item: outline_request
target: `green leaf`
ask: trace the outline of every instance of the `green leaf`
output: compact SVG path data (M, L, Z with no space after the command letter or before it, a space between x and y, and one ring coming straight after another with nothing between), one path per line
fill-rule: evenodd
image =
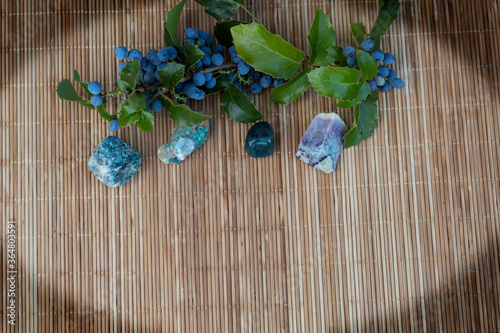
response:
M211 116L198 113L193 111L184 105L177 105L170 108L170 118L180 127L185 126L191 127L203 122L212 118Z
M117 119L117 116L115 115L110 115L107 111L105 107L106 107L107 101L104 99L103 103L97 107L97 109L101 117L105 119L109 122L115 119Z
M143 110L145 111L138 112L136 113L140 113L140 117L136 123L138 128L142 131L145 132L150 132L154 130L154 118L153 114L149 111Z
M313 87L320 95L341 100L351 100L356 98L359 94L359 92L363 83L359 83L362 77L362 73L358 70L353 68L339 67L319 67L307 75Z
M138 111L144 110L146 107L146 96L141 92L136 91L130 95L129 96L129 105L133 108Z
M320 66L324 66L329 65L327 49L335 45L336 34L331 23L328 15L324 14L321 10L317 9L315 18L313 22L308 35L308 39L312 52L309 61L312 64Z
M342 49L342 48L335 46L331 47L327 50L328 55L328 59L330 63L335 65L339 67L346 67L347 65L347 57L343 54Z
M232 16L237 12L243 1L244 0L198 0L196 1L206 7L205 12L217 19L226 19Z
M350 108L355 106L359 104L369 96L371 91L370 86L367 82L363 81L358 84L352 86L352 95L341 101L337 104L337 107L346 108ZM356 92L356 88L357 90L357 95Z
M272 101L277 102L283 104L288 104L294 102L300 98L309 87L310 83L307 75L311 72L312 67L301 72L295 76L292 80L273 89L270 98Z
M190 43L185 43L185 59L184 57L182 58L183 62L185 65L185 70L187 71L191 69L194 65L195 64L205 56L205 53L198 48L197 46L193 45Z
M247 123L252 123L258 120L262 119L262 115L255 107L253 100L242 92L240 89L233 84L230 83L221 100L221 105L228 114L231 119L238 122Z
M77 93L75 89L71 83L69 79L63 79L58 85L56 90L58 95L60 99L67 101L77 102L86 107L93 110L95 109L93 105L88 101L83 100Z
M118 119L120 123L121 127L123 127L127 126L131 124L135 124L140 118L141 114L138 112L133 108L126 102L121 102L118 111Z
M299 70L301 65L305 58L305 54L277 35L272 34L261 24L254 23L247 25L240 25L236 26L231 29L232 34L238 54L243 59L257 70L271 75L276 78L291 79Z
M376 45L380 43L380 37L386 33L387 29L397 17L400 5L399 0L385 0L381 6L376 20L374 24L370 33L370 36L375 39Z
M119 90L123 92L127 92L127 90L134 91L136 86L138 73L139 73L140 63L138 60L133 60L125 65L120 75L117 86Z
M379 89L374 90L376 91L372 91L369 97L371 101L375 103L376 102L378 101L379 97Z
M358 45L361 45L361 43L365 38L367 34L365 26L361 23L352 23L351 26L351 31Z
M369 100L365 100L355 108L354 115L354 121L352 126L348 133L345 134L343 138L344 140L344 148L348 148L359 144L361 141L371 137L379 119L379 116L377 107L373 102Z
M226 89L228 85L227 78L225 74L221 75L217 78L217 83L215 87L211 89L204 89L206 96L213 95L225 90Z
M185 65L180 64L173 62L169 62L162 68L158 70L160 76L160 80L163 85L171 89L173 89L180 81L184 77L185 69Z
M366 80L370 80L376 77L378 73L378 67L374 59L366 52L362 50L358 50L358 57L359 65L360 69L363 74L363 79Z
M248 24L250 23L236 20L232 20L230 21L226 21L217 23L215 27L215 36L220 43L222 45L228 48L232 46L233 42L231 32L231 28L235 26L243 24L244 25Z
M169 11L167 15L167 19L164 25L164 41L167 46L174 46L181 50L178 34L178 29L180 17L185 4L187 0L183 0L175 6Z

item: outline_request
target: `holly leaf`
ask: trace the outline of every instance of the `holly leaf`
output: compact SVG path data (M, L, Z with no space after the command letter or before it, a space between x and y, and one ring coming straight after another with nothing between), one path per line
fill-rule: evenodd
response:
M291 79L299 70L301 65L305 58L305 54L283 39L279 36L271 33L262 25L257 23L253 23L246 25L238 25L231 28L231 31L238 55L257 70L271 75L276 78Z
M366 52L362 50L358 50L358 60L360 69L363 74L363 80L370 80L376 77L378 73L378 67L374 59Z
M167 15L167 19L164 25L164 41L167 46L175 46L180 50L181 48L178 35L178 28L179 24L180 16L187 0L183 0L176 5L169 11Z
M122 70L117 85L119 90L123 92L128 92L126 90L135 91L136 84L140 66L140 63L137 59L127 63Z
M247 123L252 123L258 120L262 119L262 115L255 107L254 102L251 98L246 95L237 87L233 84L229 83L227 89L223 95L221 101L221 105L224 109L229 115L230 119L234 120L238 122Z
M350 130L343 136L344 142L344 148L348 148L357 145L359 145L361 141L366 139L372 136L374 130L380 117L379 116L377 106L370 100L365 100L355 108L354 113L354 121L352 126Z
M203 6L206 7L205 12L217 19L226 19L231 17L237 12L243 1L244 0L195 0Z
M375 41L376 49L380 44L380 37L386 34L388 28L397 17L400 5L399 0L386 0L380 3L380 9L378 15L370 33L370 35Z
M179 127L184 126L191 127L203 122L212 118L211 116L198 113L193 111L184 105L177 105L171 107L170 112L170 117Z
M233 41L231 33L231 28L238 25L244 24L245 25L250 23L236 20L232 20L230 21L226 21L217 23L215 27L215 36L220 43L222 45L228 48L232 46L233 45Z
M363 82L359 83L362 77L362 72L354 68L338 67L332 67L322 67L315 69L307 75L313 87L320 95L341 100L352 100L358 97Z
M331 23L328 15L324 14L321 10L317 9L315 18L313 22L308 35L308 39L311 49L311 55L309 61L310 64L321 66L329 65L327 49L335 45L336 34Z
M144 110L146 107L146 97L143 93L136 91L129 95L129 105L133 108L138 111Z
M370 86L367 82L363 81L357 85L353 85L352 95L341 101L336 105L337 107L346 108L350 108L355 106L358 105L369 96L371 91ZM357 95L356 94L356 90L354 89L357 89ZM355 97L352 96L356 95Z
M205 56L205 53L198 48L197 46L193 45L190 43L185 43L185 57L182 59L185 65L185 70L187 71L192 68L195 64Z
M160 80L163 85L171 89L172 89L181 81L184 76L185 70L185 65L180 64L173 62L169 62L162 68L158 70L160 76Z
M93 110L95 109L93 105L89 102L91 101L86 101L79 96L76 91L69 79L63 79L58 85L56 91L60 99L67 101L77 102L86 107Z
M154 129L154 117L151 111L144 110L136 113L140 113L140 118L136 121L137 126L141 131L146 132L152 132Z
M347 65L347 58L344 54L343 55L342 48L335 46L331 47L327 50L328 55L327 58L329 60L330 64L333 64L339 67L346 67Z
M297 74L292 80L273 89L270 98L272 101L277 102L281 104L289 104L298 100L310 86L310 83L307 75L311 72L312 68L309 68Z
M362 42L365 38L367 34L365 26L361 23L353 23L349 26L351 26L351 31L358 45L361 45Z

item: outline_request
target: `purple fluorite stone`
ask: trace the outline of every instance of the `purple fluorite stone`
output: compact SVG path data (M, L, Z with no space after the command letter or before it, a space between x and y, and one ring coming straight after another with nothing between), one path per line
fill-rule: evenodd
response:
M320 113L313 120L306 132L302 138L298 149L296 155L298 159L326 173L330 173L334 171L339 157L344 145L343 136L347 131L347 127L343 120L335 113Z

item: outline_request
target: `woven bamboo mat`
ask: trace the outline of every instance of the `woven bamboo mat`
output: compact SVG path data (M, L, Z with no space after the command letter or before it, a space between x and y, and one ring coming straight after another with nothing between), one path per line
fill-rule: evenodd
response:
M84 80L101 80L107 90L113 86L118 62L112 56L117 44L146 50L163 46L163 23L175 0L1 1L1 26L0 217L2 221L0 332L15 331L7 322L6 221L17 222L17 328L19 332L101 331L202 332L375 332L395 331L414 332L500 331L499 194L500 17L498 0L423 0L403 1L400 15L382 44L397 55L396 68L407 84L404 90L383 95L380 101L381 120L373 138L343 153L336 172L327 176L298 161L294 155L300 139L317 112L338 112L350 125L351 111L336 109L333 102L308 91L301 101L286 107L269 102L269 91L259 96L256 103L276 132L277 150L270 158L256 160L244 154L244 139L250 125L234 123L219 107L219 95L194 105L212 115L209 141L179 166L166 166L156 159L157 148L168 141L174 126L164 112L156 118L156 132L144 135L135 128L120 130L117 135L144 155L142 170L128 183L119 189L106 189L89 173L86 164L92 148L108 134L107 123L90 110L56 99L56 84L78 68ZM253 0L246 3L269 29L307 51L307 33L317 7L332 16L339 44L353 44L347 24L360 21L370 26L375 16L377 1ZM181 20L181 27L194 27L212 32L213 21L191 0ZM239 19L250 19L240 12Z

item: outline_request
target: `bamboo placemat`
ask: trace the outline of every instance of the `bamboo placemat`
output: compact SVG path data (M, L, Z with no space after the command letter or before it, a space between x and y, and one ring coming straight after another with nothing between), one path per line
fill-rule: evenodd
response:
M394 52L398 60L396 67L407 84L403 90L383 95L379 102L381 119L373 137L360 146L343 152L336 172L327 176L295 159L299 140L317 112L337 112L350 124L351 110L336 109L334 103L310 91L299 102L285 107L269 102L268 90L255 101L276 132L276 151L270 158L255 160L244 153L244 139L250 125L234 123L219 107L219 95L193 105L214 116L210 123L209 141L179 166L166 166L156 158L157 149L169 140L174 125L163 112L156 118L156 132L144 135L135 128L120 130L117 135L144 155L142 170L128 183L119 189L104 188L87 170L87 160L94 146L109 134L106 122L88 109L58 100L55 93L57 83L78 68L84 80L103 82L105 89L112 88L118 63L113 55L115 46L124 45L145 51L163 46L163 22L176 0L1 1L1 161L0 215L2 220L0 332L15 331L7 322L6 221L16 221L18 235L17 328L19 332L99 331L228 332L310 332L373 331L437 332L500 331L499 197L500 16L498 0L445 1L403 0L400 16L383 40L383 48ZM317 7L332 16L340 46L354 43L347 24L360 21L370 26L375 17L377 1L254 0L245 2L271 31L279 34L298 47L307 51L307 33ZM190 0L180 25L211 31L214 21ZM238 18L249 20L247 14L239 13Z

